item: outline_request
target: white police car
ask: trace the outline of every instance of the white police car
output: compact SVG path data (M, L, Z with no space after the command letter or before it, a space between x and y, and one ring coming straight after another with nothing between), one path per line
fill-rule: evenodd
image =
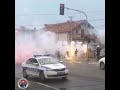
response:
M35 75L39 76L39 77L41 81L45 81L45 79L52 78L63 78L61 79L66 80L67 78L68 72L68 68L64 65L61 63L60 62L58 59L50 56L37 56L35 57L35 56L28 59L28 60L23 63L22 64L22 69L23 77L26 78L30 75Z

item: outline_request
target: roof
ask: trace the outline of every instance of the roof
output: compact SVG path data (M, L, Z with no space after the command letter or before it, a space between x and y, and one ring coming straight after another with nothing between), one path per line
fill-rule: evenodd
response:
M71 21L73 22L69 21L63 23L51 24L45 24L45 27L43 29L47 30L45 31L50 31L58 33L69 32L75 30L76 28L80 28L82 24L85 24L91 27L91 26L86 20L83 20L79 21Z

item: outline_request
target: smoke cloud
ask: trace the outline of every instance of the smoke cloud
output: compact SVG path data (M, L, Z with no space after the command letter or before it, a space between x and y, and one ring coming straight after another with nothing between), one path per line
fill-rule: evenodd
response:
M50 53L54 53L57 48L56 43L56 41L55 34L50 32L37 31L35 32L31 33L33 32L28 33L30 32L27 33L23 32L18 32L16 33L15 42L15 59L16 61L14 62L19 63L20 63L27 59L29 57L35 54L43 54L47 52Z
M42 54L40 55L47 54L55 54L56 50L59 50L61 54L61 55L65 55L66 51L72 50L73 53L76 48L79 50L78 55L80 55L83 51L82 44L81 46L82 42L76 42L76 43L72 41L71 44L68 44L67 41L59 41L59 43L56 39L56 37L57 37L55 33L51 32L46 32L43 30L39 31L33 32L16 32L15 39L15 63L21 63L26 60L30 57L36 54Z
M79 56L83 54L84 51L86 46L81 44L83 43L81 42L76 42L72 41L69 45L67 42L68 41L59 41L58 43L57 38L57 37L55 33L51 32L46 32L43 30L39 31L31 32L22 32L16 31L15 38L15 63L21 63L26 60L30 57L36 54L55 54L56 50L59 50L61 54L61 55L65 55L66 51L72 50L70 51L72 55L73 55L76 48L78 49L78 54ZM102 29L97 30L93 29L89 31L92 35L94 33L99 39L102 44L105 44L105 31L106 30Z
M105 29L97 29L97 31L96 35L97 35L99 39L102 44L105 44Z
M100 41L101 43L105 45L105 29L103 28L99 29L89 29L90 34L95 34Z

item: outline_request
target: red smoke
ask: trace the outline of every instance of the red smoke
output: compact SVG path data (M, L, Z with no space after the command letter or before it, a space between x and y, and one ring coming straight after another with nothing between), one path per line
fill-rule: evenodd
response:
M15 63L18 64L19 64L23 62L33 55L33 51L31 50L21 50L23 51L16 50L15 55ZM18 48L19 48L19 47L18 46Z

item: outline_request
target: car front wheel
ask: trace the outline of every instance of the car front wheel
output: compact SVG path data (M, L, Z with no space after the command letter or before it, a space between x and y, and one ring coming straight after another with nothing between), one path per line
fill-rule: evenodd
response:
M103 70L105 69L105 65L102 61L100 64L100 69Z
M28 78L28 76L26 70L23 70L23 76L24 78Z
M62 77L63 80L67 80L67 77Z
M39 75L40 81L45 82L45 77L43 72L40 72Z

